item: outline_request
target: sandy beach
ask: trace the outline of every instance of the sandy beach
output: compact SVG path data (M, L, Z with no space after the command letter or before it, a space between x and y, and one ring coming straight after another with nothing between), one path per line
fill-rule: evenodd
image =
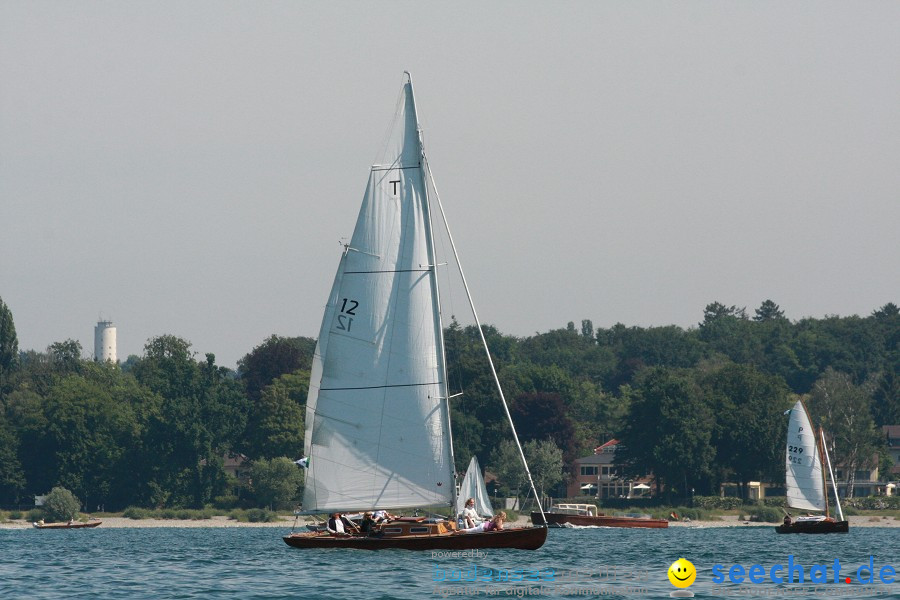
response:
M294 518L285 516L274 522L266 523L239 522L225 516L217 516L210 519L189 520L143 519L138 520L121 517L111 517L103 518L101 528L142 528L165 527L191 528L214 527L220 528L235 527L265 527L290 529L294 522ZM670 523L671 528L688 527L699 528L722 527L774 527L776 523L752 522L738 519L737 515L725 515L715 520L697 521L679 521ZM868 527L881 527L900 528L900 517L886 516L865 516L848 516L851 528ZM0 523L0 529L27 529L32 527L32 523L22 520ZM531 523L527 516L520 516L517 520L509 523L510 526L526 526ZM305 527L306 521L300 518L297 522L297 528Z

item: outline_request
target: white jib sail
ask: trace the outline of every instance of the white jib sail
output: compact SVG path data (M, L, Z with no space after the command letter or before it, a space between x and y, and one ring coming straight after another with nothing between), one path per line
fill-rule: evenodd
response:
M477 459L474 455L471 460L465 475L460 485L459 494L457 500L457 514L461 514L465 507L465 503L468 498L474 498L475 502L474 508L479 516L493 516L493 512L487 492L483 474Z
M787 433L786 462L786 483L787 505L795 509L821 511L826 510L826 503L822 465L816 443L816 435L803 404L799 400L791 410Z
M303 503L305 511L357 510L451 504L454 485L441 346L433 256L422 153L411 85L405 84L394 129L387 148L387 164L373 166L354 233L344 253L324 318L313 368L307 415L305 446L309 460Z

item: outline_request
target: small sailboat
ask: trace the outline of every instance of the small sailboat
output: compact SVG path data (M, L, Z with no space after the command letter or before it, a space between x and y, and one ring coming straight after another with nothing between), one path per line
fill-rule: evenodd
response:
M455 514L457 498L441 308L433 230L437 216L441 217L456 263L460 264L423 148L411 80L407 72L382 162L371 168L368 183L352 237L344 248L325 310L313 361L306 412L305 450L307 471L303 500L304 514L444 507L449 518L404 517L379 526L366 535L332 535L326 532L295 533L283 538L288 545L300 548L419 549L538 548L546 541L547 528L523 527L471 534L458 533ZM489 353L487 355L507 417L509 413ZM463 274L463 282L475 320L481 330Z
M473 456L471 459L465 475L460 484L456 506L457 514L461 514L465 508L465 503L471 497L475 503L473 508L480 517L485 518L489 518L494 515L486 488L484 476L481 470L477 457Z
M813 427L807 410L802 401L798 401L790 411L786 443L786 491L788 507L804 511L824 512L824 515L805 515L794 518L788 515L784 523L776 528L777 533L848 533L850 524L844 519L830 461L825 443L824 433L820 427L818 435ZM829 508L824 465L827 465L838 512L838 521L831 517Z

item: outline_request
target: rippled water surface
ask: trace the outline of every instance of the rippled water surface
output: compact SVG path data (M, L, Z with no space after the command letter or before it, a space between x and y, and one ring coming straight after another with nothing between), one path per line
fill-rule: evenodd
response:
M900 573L900 529L857 528L845 535L778 535L769 527L721 528L672 528L664 530L612 529L550 529L547 544L538 551L488 550L483 557L437 557L430 552L331 550L301 550L288 547L280 538L286 531L270 528L197 528L107 529L60 531L0 530L0 598L130 598L321 598L354 599L358 598L527 597L666 598L675 590L665 575L669 565L682 556L693 562L699 574L690 589L697 597L828 598L900 598L900 585L879 583L877 577L886 564ZM759 584L730 584L718 590L713 582L713 565L720 564L726 575L732 565L761 565L767 574L775 564L787 564L789 556L804 567L807 579L802 586L767 582ZM873 555L877 581L869 587L855 581L857 569L868 562ZM810 571L814 564L827 565L828 584L809 583ZM835 558L841 562L841 583L833 583ZM842 582L847 575L855 580L849 584Z

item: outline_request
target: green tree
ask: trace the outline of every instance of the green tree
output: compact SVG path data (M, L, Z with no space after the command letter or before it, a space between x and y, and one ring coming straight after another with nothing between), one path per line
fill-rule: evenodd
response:
M0 505L12 505L18 503L19 496L25 486L24 472L18 457L19 443L17 434L0 411Z
M54 487L50 492L45 495L44 504L44 512L48 520L53 521L66 521L75 519L78 515L81 504L78 498L70 491L63 487Z
M47 350L52 368L55 372L64 374L69 373L77 373L82 371L83 362L82 357L82 347L79 341L68 339L62 342L56 342L50 345Z
M563 480L563 452L551 439L541 440L533 440L526 443L523 448L536 487L542 497L555 486Z
M7 419L18 438L18 459L26 479L25 494L40 494L56 485L55 474L55 457L52 451L47 445L46 431L47 425L47 418L44 411L44 399L37 393L25 386L22 386L8 395Z
M713 441L716 451L716 466L720 471L720 476L735 476L741 488L742 497L746 498L747 482L754 480L783 480L783 449L784 427L783 411L790 407L789 390L781 377L765 375L751 365L729 364L704 376L703 384L711 401L716 420Z
M238 366L241 379L245 382L247 394L253 403L258 400L264 388L269 385L280 376L300 370L310 370L316 343L314 339L302 337L291 338L272 335L240 360Z
M873 467L873 457L883 440L875 428L874 421L871 414L871 392L864 387L854 385L849 375L828 368L825 373L813 387L810 399L810 410L821 419L822 426L830 437L829 450L830 456L836 465L841 466L847 475L847 497L853 497L857 470L864 466Z
M597 337L600 345L614 353L618 363L610 377L603 380L607 389L615 389L631 383L638 372L647 367L658 366L674 368L690 368L696 366L705 356L707 351L696 330L686 331L676 326L642 328L638 327L627 327L620 323L607 330L598 330Z
M583 319L581 323L581 329L582 335L590 339L592 343L595 341L594 338L595 332L593 324L590 319Z
M883 366L875 376L875 389L873 393L873 415L877 426L900 424L900 307L893 303L888 303L872 313L872 320L882 341L883 353Z
M236 446L246 427L249 405L237 382L232 379L226 369L216 367L214 354L207 354L203 364L194 361L189 342L173 336L160 336L149 341L145 347L145 356L131 369L138 381L162 398L159 408L148 415L145 453L156 460L148 485L157 503L201 507L225 489L225 475L221 467L225 452Z
M877 376L874 381L873 402L873 417L877 426L900 424L900 376L897 371L898 366L892 364L886 367L884 371Z
M42 445L53 459L51 469L53 480L69 489L74 489L89 507L108 502L111 493L125 483L119 478L128 471L123 463L128 455L128 449L138 444L140 431L131 406L114 399L110 389L87 377L76 375L69 375L58 382L44 402L44 413L47 417Z
M755 312L754 320L760 322L779 319L784 319L784 313L777 304L767 298Z
M248 423L246 435L246 452L249 456L268 459L283 456L299 457L303 451L304 439L304 409L310 372L299 371L295 373L283 375L264 388Z
M288 507L297 500L303 480L302 470L287 457L278 457L270 460L264 459L253 461L250 468L250 475L252 482L252 494L259 505L275 509Z
M617 453L617 460L622 460L628 475L641 476L653 472L658 484L664 483L670 499L676 491L684 497L692 487L709 488L708 482L716 452L711 442L714 425L714 416L702 391L688 372L660 368L645 370L636 381L630 411L621 438L623 445Z
M574 460L577 456L578 445L575 436L575 427L569 414L562 396L558 393L538 392L524 393L516 398L510 409L520 439L525 440L550 439L563 449L567 462Z
M597 338L584 335L589 327L594 325L587 323L584 327L581 335L571 329L556 329L530 337L520 341L512 340L518 347L512 356L517 364L524 359L538 366L547 367L554 367L562 370L571 377L587 379L596 383L606 381L615 368L615 357L609 348L598 345Z
M706 306L704 313L704 319L699 328L699 337L701 341L705 342L710 350L720 353L735 362L743 363L760 360L762 353L760 340L754 335L753 323L748 319L745 308L733 306L727 307L717 301Z
M5 397L11 386L10 381L11 375L17 366L18 356L18 342L12 313L0 296L0 407L5 406Z
M489 464L489 470L496 474L499 482L508 492L518 498L523 487L527 486L527 475L521 461L520 453L514 441L507 439L500 443L491 456Z

